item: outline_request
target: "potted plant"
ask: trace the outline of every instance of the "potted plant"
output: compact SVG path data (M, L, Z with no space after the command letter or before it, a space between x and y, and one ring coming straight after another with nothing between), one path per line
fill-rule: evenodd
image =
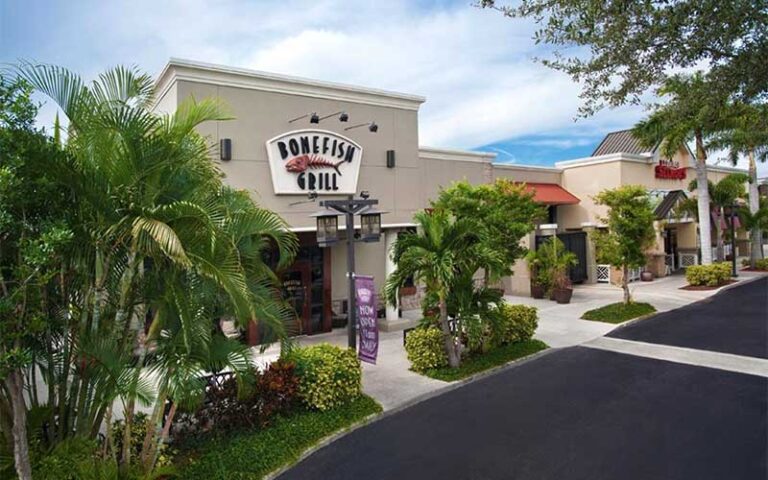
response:
M645 270L641 272L641 281L646 282L653 281L654 277L653 273L647 270Z
M550 295L550 299L562 303L569 303L572 295L572 285L567 274L568 268L577 264L578 260L575 254L567 250L561 240L554 236L543 243L539 248L537 253L541 259L541 267L545 268L547 278L549 279Z
M556 273L554 278L552 292L553 292L554 300L559 304L566 304L570 303L573 291L572 284L565 272L561 270Z
M543 299L550 286L549 270L544 266L544 257L535 250L531 250L526 254L526 259L529 271L531 296L536 299Z

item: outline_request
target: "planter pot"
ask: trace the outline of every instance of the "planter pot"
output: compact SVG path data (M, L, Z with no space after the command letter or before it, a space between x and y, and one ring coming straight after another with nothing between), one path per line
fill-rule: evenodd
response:
M546 292L544 287L540 285L531 285L531 294L532 298L537 299L543 299L545 295Z
M644 271L642 272L641 273L641 281L647 282L649 281L653 281L654 277L653 273L649 271Z
M409 287L400 287L399 292L400 296L408 296L415 295L417 292L417 287L413 286Z
M553 301L557 300L555 298L555 290L554 288L549 291L549 300Z
M570 303L571 297L572 297L573 289L569 288L562 289L558 288L557 289L553 289L553 293L555 298L555 301L560 304L566 304Z

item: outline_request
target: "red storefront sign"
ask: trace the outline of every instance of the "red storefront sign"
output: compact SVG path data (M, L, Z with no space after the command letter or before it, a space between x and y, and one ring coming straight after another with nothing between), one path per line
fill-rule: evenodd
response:
M677 168L666 165L655 165L655 177L662 179L671 179L684 180L686 177L686 168Z

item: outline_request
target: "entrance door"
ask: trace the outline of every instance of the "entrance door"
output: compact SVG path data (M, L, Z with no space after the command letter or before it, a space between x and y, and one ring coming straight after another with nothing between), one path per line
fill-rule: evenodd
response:
M285 271L282 275L282 285L283 297L293 308L296 313L296 321L297 334L307 334L312 333L310 324L311 318L311 271L309 262L295 262L290 269Z
M678 261L678 253L677 228L668 228L665 230L666 236L665 234L664 241L665 253L668 255L672 255L671 265L670 266L673 271L677 270L679 268Z

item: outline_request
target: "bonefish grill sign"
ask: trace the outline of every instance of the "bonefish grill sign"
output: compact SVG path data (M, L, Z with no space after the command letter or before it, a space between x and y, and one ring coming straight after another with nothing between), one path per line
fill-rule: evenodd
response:
M321 130L297 130L280 135L265 142L275 194L306 194L310 192L321 194L354 194L356 190L362 154L361 146L348 138L333 132Z

